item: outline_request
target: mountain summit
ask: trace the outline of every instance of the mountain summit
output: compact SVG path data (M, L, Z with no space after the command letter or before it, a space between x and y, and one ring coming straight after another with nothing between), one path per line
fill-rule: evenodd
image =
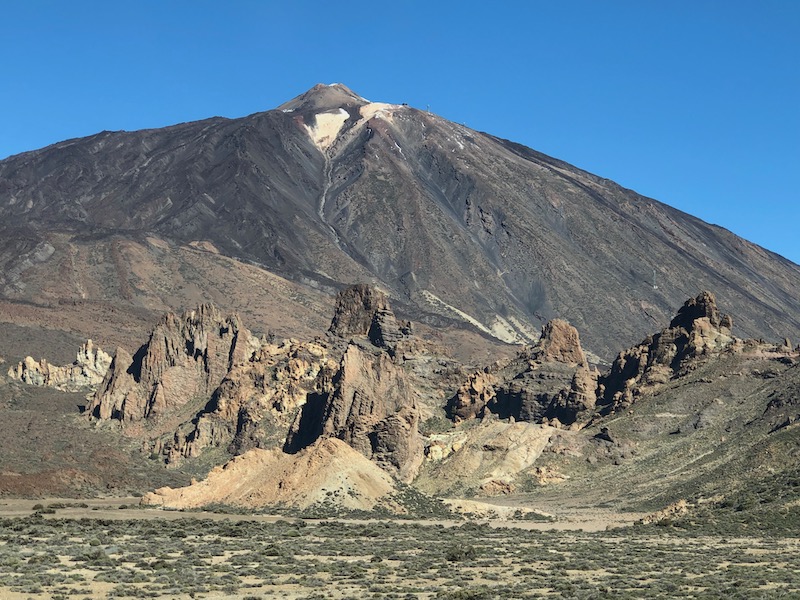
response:
M559 316L580 329L585 349L609 361L617 349L641 339L655 324L665 322L684 299L710 288L736 317L743 336L771 338L800 337L800 267L720 228L521 145L481 133L409 106L369 102L341 84L319 85L276 109L237 119L216 118L154 130L102 133L0 160L0 292L8 303L63 304L78 300L152 311L183 307L204 298L209 281L223 282L234 265L249 265L289 282L276 287L275 320L307 310L297 297L324 291L329 297L344 284L365 282L382 287L401 313L421 322L452 325L508 342L535 340L544 322ZM235 262L198 271L199 255L174 254L182 248L210 251ZM224 308L249 305L227 286L215 299ZM183 292L152 278L177 260L165 282L181 277Z
M278 107L278 110L287 111L310 112L323 112L348 107L359 107L370 102L355 93L346 86L339 83L327 84L318 84L302 94Z

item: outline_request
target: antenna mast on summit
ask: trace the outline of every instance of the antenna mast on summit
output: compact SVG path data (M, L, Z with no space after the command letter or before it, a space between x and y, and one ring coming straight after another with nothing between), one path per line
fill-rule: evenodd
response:
M657 290L658 288L657 284L656 283L656 271L657 270L653 269L653 290Z

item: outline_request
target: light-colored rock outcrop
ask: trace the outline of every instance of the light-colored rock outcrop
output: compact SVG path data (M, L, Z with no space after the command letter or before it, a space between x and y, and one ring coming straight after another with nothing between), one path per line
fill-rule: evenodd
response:
M52 365L44 359L37 361L29 356L8 371L8 377L13 380L17 380L30 385L53 387L65 391L78 391L98 386L104 379L112 361L111 357L100 348L95 348L91 338L78 349L75 362L71 365L61 366Z
M198 456L208 447L223 447L233 454L240 454L251 448L273 446L282 442L285 434L274 440L271 435L275 430L285 432L298 408L305 403L308 395L316 390L316 380L322 370L334 371L338 365L328 357L328 349L322 343L286 340L279 344L264 344L249 362L234 366L215 390L207 407L190 422L171 435L155 440L151 448L152 453L162 455L166 462L175 465L185 458Z
M223 316L217 308L207 303L178 316L173 313L167 314L154 329L148 342L132 356L122 349L118 349L110 368L87 408L87 414L99 419L114 419L126 424L164 415L187 403L190 399L208 397L234 366L248 362L260 344L242 324L237 315Z
M251 508L280 505L303 509L315 505L333 504L339 508L369 510L379 504L396 512L404 512L390 497L397 491L391 476L341 440L329 438L323 439L295 454L288 454L276 449L269 450L253 449L212 470L206 479L183 488L162 488L143 497L143 504L179 509L202 507L209 504L220 503Z
M482 495L497 495L515 492L522 477L534 475L535 464L549 443L552 435L559 430L545 425L521 422L511 423L489 418L465 432L455 432L449 435L437 436L428 449L428 463L425 470L415 485L427 493L452 493L460 488L479 490ZM572 431L565 434L575 435Z

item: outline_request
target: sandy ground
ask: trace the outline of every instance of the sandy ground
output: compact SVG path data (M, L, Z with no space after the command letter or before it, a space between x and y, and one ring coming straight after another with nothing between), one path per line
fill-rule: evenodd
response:
M33 506L39 504L46 506L57 503L68 504L87 504L88 508L74 507L60 508L53 514L45 514L44 518L90 518L116 520L139 519L170 519L197 518L217 520L274 522L280 520L293 521L297 519L283 515L228 514L202 511L187 512L139 506L140 499L135 497L121 497L84 500L53 498L35 500L23 499L0 499L0 518L12 518L29 516L33 511ZM458 500L458 504L465 510L471 513L469 520L494 526L530 530L557 530L561 531L580 530L589 532L627 526L644 517L645 513L616 512L612 510L594 507L589 508L548 506L536 509L538 513L551 516L554 520L542 521L509 518L510 507L482 502ZM324 520L335 520L347 523L390 521L434 526L443 525L447 527L464 525L464 520L453 519L362 519L338 518ZM493 512L499 516L484 516ZM315 519L304 519L315 523Z

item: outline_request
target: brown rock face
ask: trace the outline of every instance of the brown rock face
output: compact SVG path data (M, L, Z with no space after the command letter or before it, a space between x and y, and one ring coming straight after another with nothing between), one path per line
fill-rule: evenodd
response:
M390 310L387 298L383 293L368 285L360 284L348 287L337 294L335 312L329 330L333 334L340 337L349 337L355 335L368 335L371 328L377 312Z
M322 438L334 437L342 440L403 481L411 481L418 471L423 459L423 444L418 430L419 408L414 390L408 383L402 369L393 363L389 355L384 352L373 353L351 344L345 352L338 370L330 381L319 385L320 389L330 388L327 393L312 394L291 429L285 445L287 451L296 452Z
M215 390L206 408L172 435L155 441L150 451L162 455L168 464L177 464L184 458L199 456L208 447L224 447L232 454L238 455L252 448L271 447L280 444L285 434L276 439L276 432L285 432L295 411L306 401L306 397L315 390L315 383L321 371L335 369L336 363L327 358L327 348L315 342L302 343L288 340L278 345L266 344L254 355L251 361L234 366Z
M447 411L451 418L457 422L483 416L486 405L494 399L496 394L494 387L497 382L496 376L484 371L479 371L470 375L467 381L457 391L448 403Z
M63 366L52 365L44 359L37 361L29 356L8 371L8 377L13 380L18 380L31 385L54 387L64 391L75 391L96 386L102 382L112 361L111 357L101 349L94 347L91 339L82 345L77 354L76 359L71 365Z
M162 415L185 404L195 397L208 397L234 365L247 362L258 347L258 342L242 325L237 315L224 317L213 305L206 304L178 316L168 313L153 330L147 343L132 356L119 348L106 376L87 407L88 414L99 419L113 419L128 423Z
M448 407L451 417L460 420L481 415L485 408L501 417L540 423L554 419L568 425L580 420L580 414L586 414L594 408L596 399L595 391L598 374L596 370L590 370L581 346L577 330L564 320L556 319L543 326L541 338L535 346L521 353L515 361L498 372L487 376L494 380L490 388L485 376L473 375L451 400Z
M578 331L566 321L561 319L553 319L544 325L539 342L535 346L532 353L533 358L542 362L558 362L568 364L586 365L586 359L580 343Z
M641 395L643 389L666 382L674 376L692 369L698 361L731 347L736 339L731 335L732 319L718 311L714 295L709 292L703 292L695 298L689 299L678 312L668 328L647 338L639 345L621 352L615 360L609 372L600 379L600 394L606 412L628 407Z
M556 396L548 407L546 416L551 420L556 419L562 424L569 425L587 420L593 414L597 400L597 392L599 373L597 369L591 369L584 365L576 370L569 388L565 388Z
M335 312L329 330L334 335L345 338L356 336L367 336L374 346L385 349L393 355L398 345L412 333L410 322L398 320L391 309L386 295L374 288L367 285L359 284L344 289L337 295Z

